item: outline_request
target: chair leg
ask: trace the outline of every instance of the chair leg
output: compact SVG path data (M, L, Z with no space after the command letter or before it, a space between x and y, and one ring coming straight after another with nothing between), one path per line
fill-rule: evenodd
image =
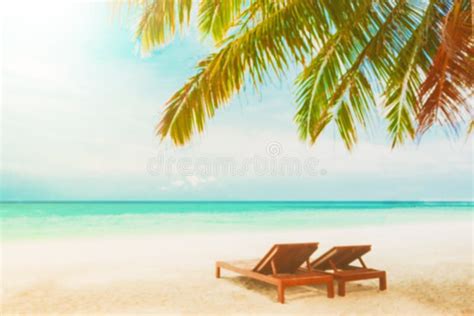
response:
M345 296L346 291L345 288L345 281L343 280L339 280L338 283L338 295L341 296Z
M278 302L282 304L284 304L285 300L284 295L285 288L283 284L281 282L278 286Z
M331 281L327 283L327 297L330 298L334 298L334 285L333 281Z
M386 274L384 273L379 279L379 289L382 291L387 289L387 285Z
M215 274L216 278L220 278L221 274L220 266L216 264L215 270Z

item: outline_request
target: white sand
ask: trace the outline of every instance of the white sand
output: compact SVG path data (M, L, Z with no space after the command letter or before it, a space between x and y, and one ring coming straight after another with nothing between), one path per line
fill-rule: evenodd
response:
M2 314L152 314L288 314L292 315L311 314L397 314L401 315L474 314L473 222L452 222L448 223L419 224L400 226L385 226L335 230L320 230L297 232L207 234L183 235L161 235L127 238L14 242L2 243ZM276 291L273 287L224 271L222 279L214 279L214 261L260 257L275 242L300 242L320 241L320 248L315 255L320 254L332 245L370 243L374 250L364 258L369 266L386 270L388 274L388 290L379 293L376 280L348 283L346 298L326 299L324 287L298 287L286 289L286 305L276 304Z

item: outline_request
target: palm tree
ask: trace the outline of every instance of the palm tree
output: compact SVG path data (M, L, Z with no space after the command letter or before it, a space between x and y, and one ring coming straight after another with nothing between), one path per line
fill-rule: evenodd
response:
M301 70L295 82L295 99L297 110L294 119L298 126L300 138L313 144L328 124L334 122L347 148L351 149L357 141L359 130L366 127L373 113L381 113L387 121L388 131L393 147L423 134L433 125L440 124L455 132L468 123L472 131L473 109L469 99L473 96L474 78L474 46L470 0L212 0L135 0L142 13L135 34L145 52L169 42L178 30L189 26L193 5L198 5L198 28L205 37L212 37L216 50L198 63L196 72L167 102L156 132L163 138L170 137L176 145L183 145L197 132L202 132L208 119L247 84L257 88L272 76L282 77L289 67L297 67Z

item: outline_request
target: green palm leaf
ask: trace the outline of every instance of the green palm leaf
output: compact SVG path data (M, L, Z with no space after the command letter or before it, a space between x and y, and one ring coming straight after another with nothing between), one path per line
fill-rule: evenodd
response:
M170 136L176 145L181 145L189 140L194 131L201 132L207 119L214 116L215 110L228 101L234 93L239 92L244 85L246 72L255 86L263 82L270 71L280 74L286 68L292 59L302 60L305 53L311 51L311 39L318 39L318 34L314 32L320 28L313 27L314 20L302 18L307 15L317 16L318 6L313 6L312 1L304 0L293 0L281 9L271 13L264 19L249 30L243 33L238 32L228 38L220 50L199 63L197 73L167 102L164 114L157 128L157 133L162 137ZM287 26L292 24L293 28Z
M221 41L235 21L236 19L240 15L244 5L248 1L240 0L222 0L218 1L214 0L204 0L200 2L199 9L199 30L205 35L211 34L215 41Z
M299 126L300 136L303 140L310 136L310 140L313 144L326 125L331 121L332 115L326 106L331 94L332 89L337 85L337 78L342 72L340 61L337 51L337 47L348 38L351 37L351 30L354 30L352 22L366 26L368 22L368 16L367 11L371 9L371 1L361 2L358 8L349 15L344 26L340 26L339 30L330 38L325 42L324 46L320 49L318 54L297 78L296 84L298 88L296 101L299 106L299 110L294 119Z
M399 1L396 6L392 7L390 1L380 3L378 8L369 7L368 12L365 7L360 7L345 28L341 28L326 44L310 65L302 74L297 83L300 87L297 101L301 105L295 120L300 123L300 134L303 139L310 137L310 142L314 143L330 119L334 117L340 134L349 150L357 140L356 121L362 125L366 124L367 113L375 107L374 86L370 81L383 82L392 62L390 52L397 50L400 46L399 39L393 36L400 21L411 8L407 1ZM370 29L377 30L371 35ZM349 37L351 42L342 40Z
M186 144L195 132L202 132L207 120L215 115L216 110L226 103L249 82L257 89L273 73L282 78L290 65L299 65L303 68L296 81L296 101L298 108L295 118L301 138L314 144L328 124L334 122L347 148L351 149L358 139L358 129L367 127L377 109L377 97L382 96L381 108L388 123L388 131L393 147L415 137L417 130L419 135L438 122L447 122L453 126L472 117L472 107L466 102L471 94L474 78L471 72L473 46L472 21L468 18L472 8L469 0L403 0L399 1L389 0L197 0L199 29L204 36L212 36L216 43L216 51L200 62L195 75L169 99L157 129L157 134L163 138L169 137L178 145ZM136 32L144 51L148 51L169 41L175 33L189 23L193 0L130 0L143 10Z
M383 105L386 110L386 118L388 122L388 128L389 134L392 140L392 147L397 145L403 143L406 138L412 139L415 137L416 121L416 116L418 101L418 92L422 79L420 69L428 69L431 55L437 44L436 31L433 27L433 22L440 19L439 9L437 5L438 0L431 0L425 10L414 11L412 15L415 19L420 19L418 26L413 31L409 39L399 53L394 66L390 71L388 83L384 92L384 103ZM424 34L430 34L431 41L425 41Z
M175 34L177 24L181 29L185 25L189 24L192 6L192 0L164 0L148 1L135 1L134 3L140 6L143 10L143 12L136 31L136 37L140 39L141 48L145 53L168 42Z

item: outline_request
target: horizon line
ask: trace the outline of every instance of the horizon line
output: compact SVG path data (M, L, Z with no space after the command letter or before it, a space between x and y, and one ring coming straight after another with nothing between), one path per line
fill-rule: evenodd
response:
M327 200L249 200L198 200L141 200L137 199L117 200L110 199L98 200L100 199L82 200L68 199L62 200L57 199L53 200L0 200L0 203L257 203L289 203L293 202L316 203L474 203L474 200L399 200Z

